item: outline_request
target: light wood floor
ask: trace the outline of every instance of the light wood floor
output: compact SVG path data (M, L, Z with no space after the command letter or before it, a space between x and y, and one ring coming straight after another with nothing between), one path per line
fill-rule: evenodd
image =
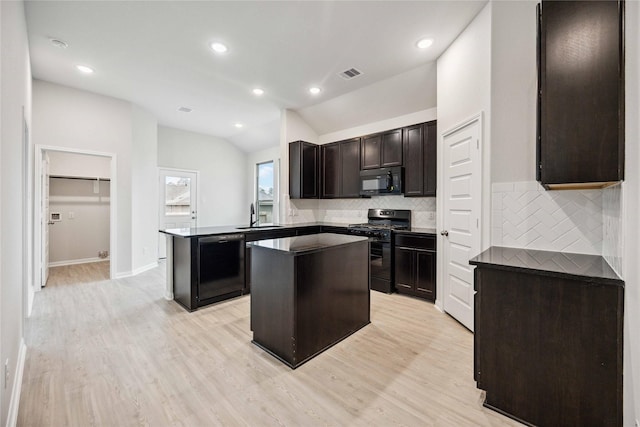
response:
M169 426L324 426L512 426L520 424L482 407L482 393L475 388L472 373L472 334L428 303L407 297L372 292L372 324L295 370L291 370L252 344L249 328L249 296L242 297L188 313L175 303L163 299L164 270L162 266L132 278L59 285L54 282L36 295L32 317L27 320L27 354L18 422L22 426Z
M104 280L108 280L110 275L110 261L97 262L80 264L51 267L49 269L49 276L47 280L46 286L49 287L69 285L77 285L83 283L87 283Z

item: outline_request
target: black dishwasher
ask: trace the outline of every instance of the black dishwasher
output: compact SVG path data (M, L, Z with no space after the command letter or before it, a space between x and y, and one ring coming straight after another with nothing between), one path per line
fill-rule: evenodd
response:
M236 295L241 295L243 291L245 270L244 263L245 251L244 234L233 234L198 238L198 287L197 291L198 307Z

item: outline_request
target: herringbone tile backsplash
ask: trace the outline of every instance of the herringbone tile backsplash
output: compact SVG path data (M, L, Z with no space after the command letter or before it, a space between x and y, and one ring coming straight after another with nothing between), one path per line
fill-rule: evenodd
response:
M492 245L601 255L603 242L603 199L602 190L582 190L546 191L536 182L519 182L515 183L493 183L492 194Z

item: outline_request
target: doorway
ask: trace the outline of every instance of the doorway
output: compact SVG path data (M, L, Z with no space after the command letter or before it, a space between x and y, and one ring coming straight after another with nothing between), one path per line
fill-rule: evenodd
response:
M159 225L160 229L184 228L197 228L198 175L200 174L196 171L162 168L159 171ZM166 250L166 239L164 233L158 233L158 258L162 259L167 257Z
M481 114L444 133L442 146L443 152L443 209L441 239L442 256L443 300L443 309L470 330L474 331L474 272L468 261L479 253L481 248L482 172L482 129Z
M36 164L34 215L36 219L34 229L34 242L36 242L34 269L37 291L45 286L49 277L49 266L73 265L109 259L109 278L115 278L116 266L116 177L116 160L114 154L94 152L47 146L36 146L35 158Z

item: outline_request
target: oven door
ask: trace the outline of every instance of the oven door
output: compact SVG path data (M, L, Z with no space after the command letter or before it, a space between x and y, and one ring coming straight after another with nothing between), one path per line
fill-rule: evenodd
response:
M391 287L391 247L390 242L373 239L370 242L370 257L371 279L371 289L387 293L391 293L393 291Z

